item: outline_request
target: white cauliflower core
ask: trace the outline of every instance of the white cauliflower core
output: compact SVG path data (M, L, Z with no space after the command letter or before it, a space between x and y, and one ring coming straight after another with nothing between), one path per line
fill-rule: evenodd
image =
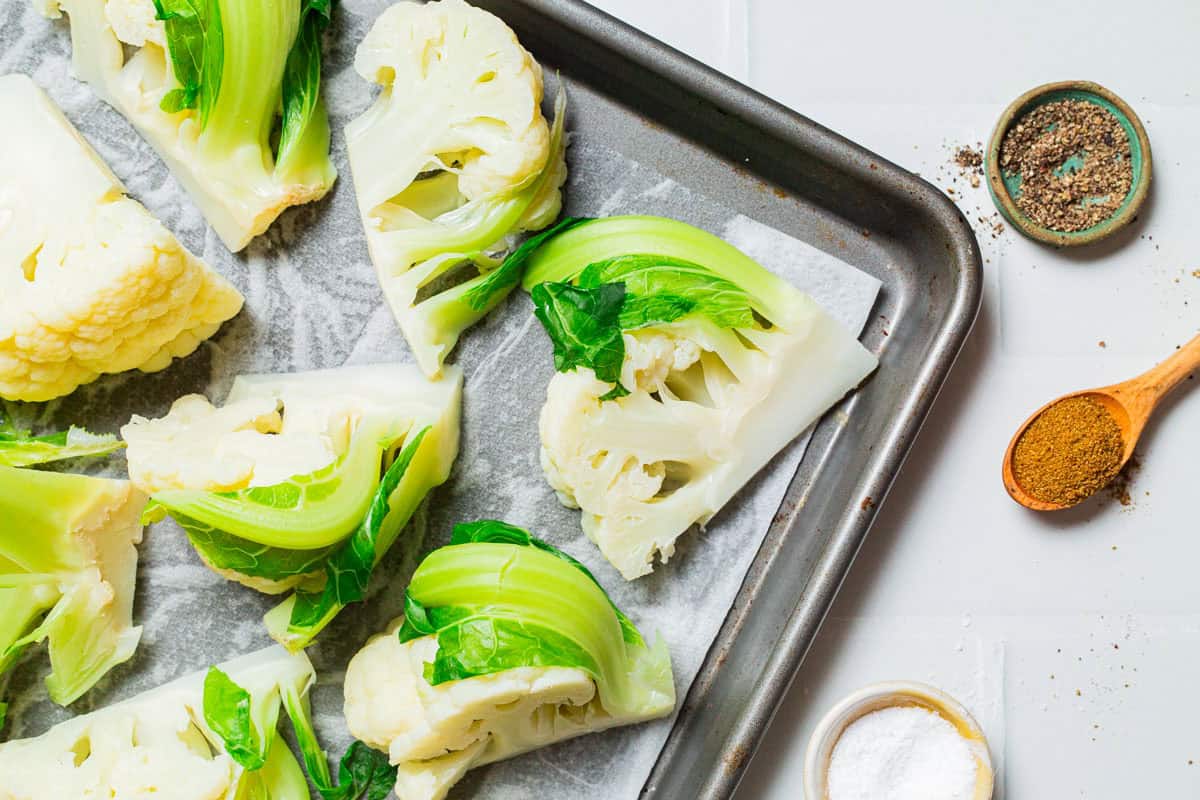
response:
M53 670L45 681L52 700L64 706L75 701L112 668L130 659L137 646L142 630L132 622L138 554L135 546L142 541L141 515L148 499L125 481L0 466L0 678L27 644L46 641Z
M0 117L21 121L0 130L0 398L40 402L62 396L106 373L160 370L194 350L240 310L243 298L233 286L190 253L137 202L127 197L121 184L38 86L22 75L0 76Z
M198 672L110 707L61 723L37 738L0 743L0 800L101 800L230 800L250 796L242 778L246 771L226 753L219 737L206 726L203 713L203 674ZM303 655L289 655L281 648L270 648L221 665L222 670L255 697L264 697L290 683L302 691L313 678L312 667ZM301 800L298 795L278 800Z
M586 367L552 376L540 418L541 460L545 475L565 506L582 508L582 528L610 562L629 580L650 573L656 553L664 563L674 552L676 539L695 523L706 524L758 470L876 367L876 359L810 298L802 297L788 331L745 331L738 334L688 319L623 334L625 356L620 383L631 393L619 399L600 402L612 388Z
M199 489L211 491L230 491L248 487L273 485L296 475L314 472L332 462L339 453L339 441L351 416L346 413L331 431L318 417L303 414L300 407L284 415L281 400L273 396L249 397L216 408L202 395L188 395L175 400L167 416L152 420L136 416L120 431L125 441L131 481L149 494L168 489Z
M441 800L469 769L516 756L565 739L644 720L614 717L601 706L592 677L582 670L562 667L522 667L432 686L423 678L423 664L434 659L438 646L434 635L400 643L396 623L387 633L376 636L350 661L345 678L345 716L350 733L370 746L388 752L390 762L398 767L396 793L400 800Z
M516 233L540 229L555 220L561 208L561 187L566 178L565 138L560 136L557 146L542 112L543 70L502 20L461 0L442 0L428 3L397 2L382 13L356 51L355 68L365 79L383 87L375 105L346 127L347 148L371 257L388 301L418 361L427 374L434 375L461 332L488 309L447 309L451 296L444 287L455 267L469 260L480 273L497 265L492 256L505 250Z
M130 122L155 149L176 179L181 183L220 238L231 251L239 251L260 234L287 208L319 200L327 193L337 175L331 169L318 167L282 177L275 174L271 155L249 138L234 146L205 146L197 114L193 111L170 113L159 107L163 97L177 86L163 21L157 19L154 0L33 0L35 6L45 17L60 18L65 11L71 26L73 72ZM295 30L262 32L260 45L264 50L276 46L266 42L271 36L285 33L294 36ZM270 75L255 76L264 93L272 91ZM228 66L223 82L239 79ZM241 122L249 130L258 121L246 119ZM264 130L259 138L265 141L269 134ZM269 66L255 63L265 73Z
M353 436L365 420L386 420L389 432L399 438L405 430L393 430L402 420L442 418L444 405L457 404L457 367L441 383L428 382L411 366L370 365L299 373L244 375L236 378L223 406L215 407L202 395L188 395L177 399L166 416L154 420L136 415L122 429L131 482L149 495L168 489L227 491L277 484L295 476L313 473L347 452ZM457 450L457 436L446 435L452 452ZM457 413L448 417L450 428L457 430Z

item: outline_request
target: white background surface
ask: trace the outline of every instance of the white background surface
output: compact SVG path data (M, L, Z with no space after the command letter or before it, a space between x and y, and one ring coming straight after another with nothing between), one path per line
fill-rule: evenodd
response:
M1138 225L1118 240L1078 254L1047 250L1008 230L995 239L982 223L976 226L987 263L983 307L971 338L809 657L749 771L739 796L780 800L801 798L801 761L808 734L817 718L842 695L874 679L928 680L958 696L984 724L1001 774L997 798L1200 797L1200 607L1197 443L1200 438L1200 393L1186 383L1146 434L1131 508L1101 499L1056 516L1036 516L1017 507L1005 495L999 477L1000 457L1015 426L1039 404L1068 390L1119 381L1152 365L1200 330L1200 162L1200 73L1194 52L1200 37L1200 4L1192 0L1089 0L850 2L813 3L782 0L596 0L598 5L948 189L972 221L994 211L983 187L972 189L949 164L955 146L984 141L1005 105L1032 85L1080 77L1109 86L1135 107L1148 128L1156 166L1151 200Z

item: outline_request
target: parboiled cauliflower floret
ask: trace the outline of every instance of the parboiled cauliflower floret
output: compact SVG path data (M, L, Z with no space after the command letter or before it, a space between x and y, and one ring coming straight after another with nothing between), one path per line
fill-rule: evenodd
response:
M512 284L495 287L482 296L468 297L520 234L550 225L562 209L561 187L567 178L564 124L565 95L559 91L553 128L541 112L543 70L500 18L459 0L424 3L398 2L381 14L357 50L355 68L363 77L384 87L374 105L346 127L347 146L370 253L387 300L423 371L435 376L460 335L506 296ZM462 282L442 277L467 261L480 273Z
M147 498L127 481L0 466L0 679L15 661L1 657L35 642L46 641L53 669L46 682L51 699L63 706L76 700L112 668L132 657L142 630L133 625L132 616L138 554L135 546L142 541L141 515Z
M446 480L458 451L462 371L451 366L440 381L429 381L414 365L374 364L304 372L238 376L220 408L197 394L181 398L164 417L152 420L136 416L123 428L130 479L153 495L156 519L167 513L184 529L200 558L218 574L265 593L277 594L304 583L308 598L289 597L266 616L271 636L293 648L306 647L350 599L344 587L354 580L365 586L376 561L393 545L429 491ZM387 497L387 514L379 515L374 504ZM341 579L334 585L324 580L336 568ZM322 608L321 613L307 612L309 602Z
M222 800L233 783L235 764L229 756L222 754L212 757L207 742L195 726L186 708L165 706L160 710L144 709L141 714L100 718L90 732L91 756L76 768L73 764L64 765L67 779L73 776L87 787L79 796L87 798L89 790L101 798L111 791L114 797L172 800Z
M124 188L39 88L22 75L0 77L0 115L23 122L0 129L0 397L38 402L62 396L105 373L162 370L175 358L186 356L240 310L243 300L238 290L189 252L137 202L124 196Z
M448 169L458 174L457 189L467 201L515 188L535 176L548 161L550 131L540 109L543 92L541 68L502 20L461 0L442 0L428 3L397 2L380 15L356 52L355 70L367 80L385 87L377 105L347 129L357 192L364 211L388 201L409 187L420 173L433 169ZM388 159L374 158L386 152Z
M623 385L647 392L658 392L666 386L667 377L673 372L683 372L700 359L701 351L697 342L649 329L640 331L624 332L622 336L625 346L626 358L622 366L621 380Z
M279 483L293 476L313 472L332 462L338 456L337 442L317 418L288 410L286 417L280 414L280 403L272 396L251 397L216 408L202 395L188 395L177 399L166 416L153 420L135 415L120 431L127 444L127 456L131 481L149 494L168 489L196 489L223 491Z
M175 401L167 415L154 420L135 415L122 430L131 482L149 494L176 489L227 491L284 483L295 476L311 474L330 464L348 448L350 437L361 415L351 395L330 398L290 396L286 405L276 394L248 395L216 408L203 395L186 395ZM266 594L283 594L320 570L279 579L248 575L214 564L203 549L196 549L202 561L217 574Z
M251 696L250 721L267 741L268 764L253 778L226 752L222 738L207 727L204 699L204 672L193 674L125 701L58 724L39 737L0 743L0 800L218 800L265 795L277 800L306 800L309 796L294 758L277 740L273 727L281 690L305 693L315 676L305 656L288 654L281 648L269 648L220 665L220 669Z
M80 764L77 754L68 750L49 764L37 758L13 758L11 764L6 762L0 749L0 762L5 764L4 780L0 785L0 800L69 800L112 797L133 800L224 800L234 780L235 763L228 755L218 754L214 759L206 751L207 747L185 709L167 708L155 713L116 715L101 719L80 734L80 741L89 748L87 757Z
M556 368L539 421L544 475L566 505L580 508L583 531L628 581L651 572L656 555L665 561L673 554L676 540L694 525L704 526L769 461L875 369L879 361L813 299L715 235L680 221L652 216L621 216L572 221L542 237L529 259L522 282L553 345Z
M266 230L286 208L322 199L337 177L329 157L329 123L321 95L320 40L329 18L318 6L291 0L215 0L190 6L196 16L179 15L174 31L158 18L154 0L33 0L34 7L47 17L69 16L74 74L125 117L155 149L228 248L236 252ZM193 65L185 74L175 73L180 62ZM194 31L186 22L193 18L200 22Z
M718 465L724 454L722 431L728 426L725 412L698 404L671 402L666 378L674 371L682 372L700 360L700 346L688 339L649 330L623 334L626 353L621 383L637 391L615 403L599 401L613 388L585 367L552 376L539 422L542 444L540 458L546 478L565 506L583 508L582 523L585 532L627 579L649 572L653 555L658 552L665 562L673 553L675 539L691 520L704 516L707 501L704 480L664 498L658 498L667 477L667 461L688 465L688 473L700 475ZM655 392L669 399L664 404L650 396ZM604 508L603 515L587 510Z
M718 341L704 324L684 321L623 334L625 353L621 381L632 393L616 400L600 401L613 386L597 379L592 369L582 368L552 376L540 418L541 462L546 478L565 506L582 508L581 527L603 554L628 580L650 573L656 554L665 562L673 555L677 538L695 523L705 524L780 447L795 436L874 366L874 361L833 319L818 311L807 337L759 335L755 349L741 348L736 380L718 355Z
M432 686L423 679L423 664L433 660L437 650L437 637L423 637L401 644L395 623L388 633L374 637L351 661L345 677L345 716L350 733L371 746L388 752L391 763L398 766L396 793L401 800L440 800L468 769L509 758L558 741L630 722L614 718L600 705L592 678L583 670L560 667L522 667Z

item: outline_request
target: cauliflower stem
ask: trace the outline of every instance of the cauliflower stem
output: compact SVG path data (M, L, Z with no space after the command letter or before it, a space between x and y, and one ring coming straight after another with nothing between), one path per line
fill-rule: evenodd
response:
M48 17L67 13L71 23L74 71L152 144L228 248L236 252L266 230L285 208L321 199L337 177L329 157L330 128L321 96L321 35L330 20L331 0L36 0Z
M47 640L52 671L45 681L52 700L64 706L76 700L112 668L132 657L142 630L131 623L138 544L143 536L140 516L146 500L129 482L0 466L0 584L0 678L13 667L28 646ZM0 703L0 726L3 722L3 709Z

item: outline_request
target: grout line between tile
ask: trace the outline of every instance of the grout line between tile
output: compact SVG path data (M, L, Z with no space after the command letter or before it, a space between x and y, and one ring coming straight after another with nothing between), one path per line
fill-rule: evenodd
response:
M751 0L725 0L725 38L723 44L722 65L727 74L741 82L749 84L750 76L750 61L749 20Z

